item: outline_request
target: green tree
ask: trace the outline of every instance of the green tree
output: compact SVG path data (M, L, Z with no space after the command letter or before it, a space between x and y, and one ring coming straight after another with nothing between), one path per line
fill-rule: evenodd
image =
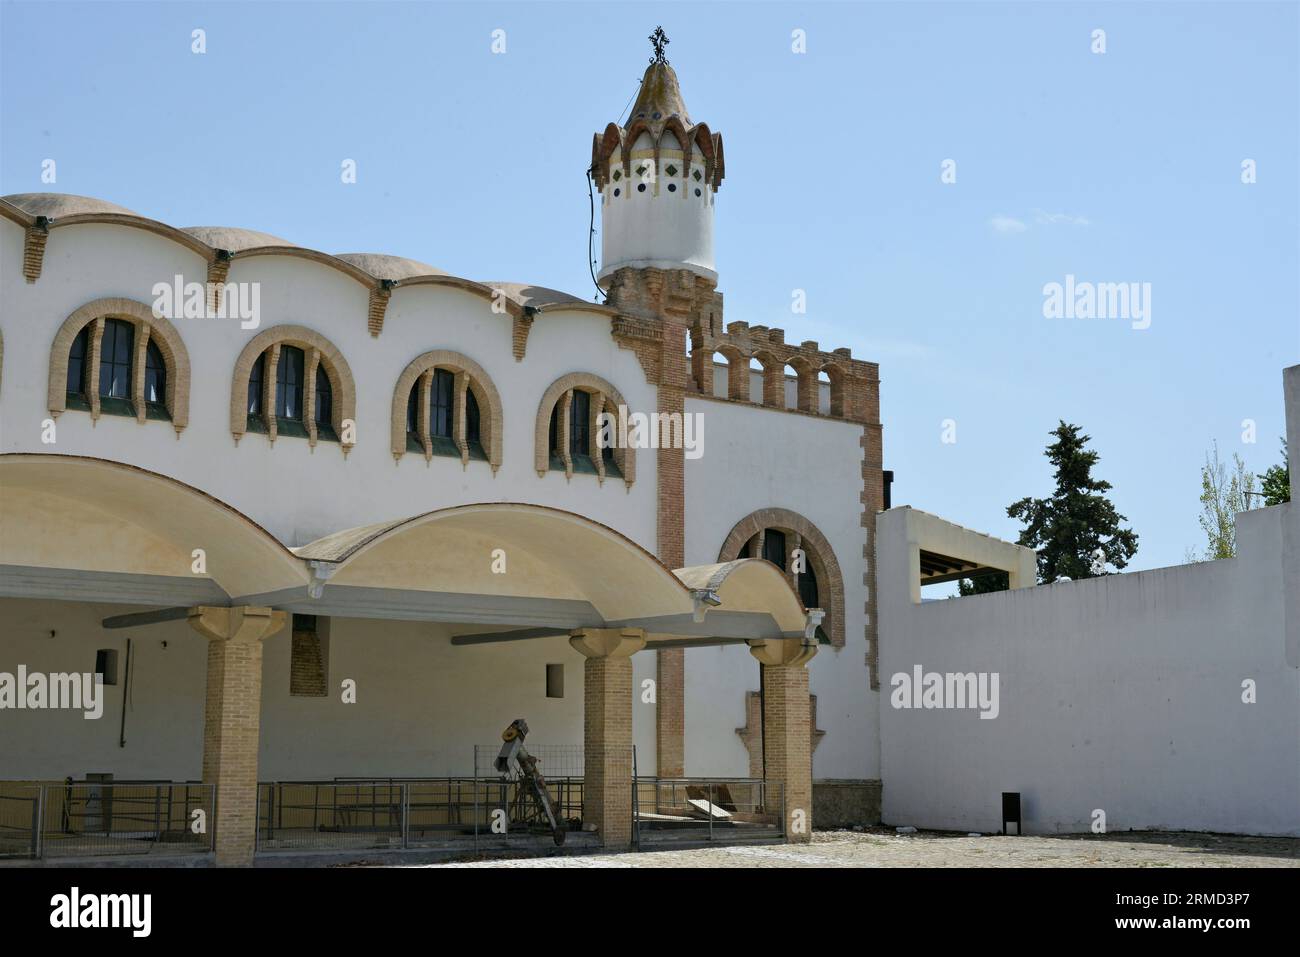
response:
M1122 570L1137 550L1138 536L1132 529L1120 527L1128 519L1119 513L1105 495L1113 486L1092 476L1092 470L1099 460L1098 453L1087 448L1090 436L1081 434L1081 427L1060 421L1058 427L1050 433L1057 440L1046 447L1045 454L1055 468L1055 492L1047 499L1023 498L1007 508L1007 515L1025 524L1018 543L1038 551L1038 576L1040 583L1050 583L1062 578L1079 579L1107 574L1106 565Z
M1009 590L1009 574L1003 570L988 574L969 579L963 579L958 582L960 596L967 596Z
M1237 512L1249 510L1250 495L1254 492L1255 476L1247 470L1239 455L1233 454L1234 463L1231 475L1224 463L1220 461L1216 442L1211 453L1207 453L1201 476L1202 492L1200 498L1202 513L1198 521L1208 537L1208 546L1205 555L1207 561L1234 557L1236 553L1235 532L1235 516Z
M1285 437L1281 441L1282 463L1268 468L1263 475L1261 481L1261 489L1263 493L1266 507L1289 502L1291 498L1291 492L1289 478L1289 452Z

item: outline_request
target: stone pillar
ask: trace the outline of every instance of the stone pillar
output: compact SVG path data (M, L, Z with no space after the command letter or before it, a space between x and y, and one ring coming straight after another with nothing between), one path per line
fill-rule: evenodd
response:
M226 608L202 606L190 609L188 623L209 642L204 730L203 783L216 786L216 820L208 824L216 828L216 861L219 866L249 866L253 862L257 813L257 776L262 676L262 640L284 628L288 613L264 607L242 607Z
M586 657L584 668L584 761L583 826L594 825L605 847L625 847L630 845L632 833L632 668L630 656L645 646L644 632L639 629L585 629L571 632L571 646Z
M751 654L761 663L763 678L763 747L765 779L770 785L768 800L772 811L776 810L783 798L787 839L790 843L811 841L812 819L812 776L811 709L808 674L805 665L817 651L817 644L796 639L750 643Z

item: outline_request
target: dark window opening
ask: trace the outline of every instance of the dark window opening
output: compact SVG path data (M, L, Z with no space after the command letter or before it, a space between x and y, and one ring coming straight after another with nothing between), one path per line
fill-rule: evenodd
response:
M548 438L548 452L551 469L563 470L564 466L559 441L558 413L559 409L558 403L552 409L549 425Z
M266 353L262 353L254 363L250 371L247 393L247 429L254 431L266 431L265 421L263 415L263 389L265 378Z
M564 698L564 664L546 664L546 698Z
M472 389L466 389L466 440L471 451L481 451L481 429L480 408Z
M147 415L151 417L167 418L166 401L166 365L161 351L154 341L150 340L146 347L144 394Z
M590 457L590 394L576 389L572 394L570 410L570 453L574 456L581 455Z
M96 652L95 674L104 676L102 680L104 685L114 685L118 684L117 675L118 651L114 649L101 649Z
M408 396L406 415L407 451L423 451L423 446L419 432L418 409L419 409L418 398L420 385L418 377Z
M327 372L323 365L317 364L315 376L315 402L314 417L318 437L326 440L337 441L338 437L333 424L332 405L332 385Z
M764 534L762 557L776 565L784 571L786 567L786 538L783 532L773 529L767 529Z
M452 438L452 423L454 375L446 370L439 369L434 372L430 400L430 432L432 437Z
M278 419L301 423L303 418L304 366L304 352L295 346L281 346L277 365L276 378L275 414Z
M88 409L89 405L85 400L87 389L86 384L87 370L89 327L84 327L74 339L69 354L66 378L66 393L72 407Z
M134 348L134 326L122 320L111 319L106 321L101 342L99 390L101 411L114 414L135 415L131 400L132 392L132 363Z

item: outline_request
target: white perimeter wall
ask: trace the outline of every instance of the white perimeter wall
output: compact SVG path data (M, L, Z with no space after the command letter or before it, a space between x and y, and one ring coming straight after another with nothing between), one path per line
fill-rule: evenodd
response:
M894 509L879 516L883 818L888 824L987 832L1000 828L1000 792L1021 791L1026 833L1089 831L1094 809L1104 809L1108 830L1175 829L1300 835L1300 670L1285 660L1284 587L1295 602L1300 570L1282 567L1283 537L1300 534L1300 505L1292 503L1237 515L1238 558L913 605L907 593L906 509ZM997 672L1000 676L1000 715L989 721L973 710L900 710L890 706L890 677L920 664L926 672ZM1257 684L1257 704L1242 703L1242 682L1249 677Z
M811 693L818 696L818 726L827 732L814 754L814 778L875 778L879 776L876 695L869 688L864 629L866 590L863 584L865 530L861 526L861 425L709 400L687 398L686 411L704 415L704 455L685 462L686 496L685 544L687 565L716 563L723 542L736 523L758 509L777 506L801 514L819 528L833 548L844 578L846 645L840 650L824 645L809 665ZM748 776L749 756L735 729L746 725L745 694L759 689L759 664L742 645L687 651L685 773Z

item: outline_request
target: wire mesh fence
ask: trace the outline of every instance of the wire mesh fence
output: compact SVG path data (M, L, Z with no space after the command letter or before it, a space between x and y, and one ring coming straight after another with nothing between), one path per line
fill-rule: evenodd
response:
M24 784L9 782L0 782L0 858L36 858L39 854L41 786L34 784Z
M195 782L103 782L66 780L62 782L0 782L0 857L64 858L89 856L202 853L211 850L215 824L214 787Z
M340 779L328 782L271 782L258 784L258 850L328 850L406 848L451 842L550 833L549 825L539 813L531 782L520 778L413 778ZM577 829L581 824L583 791L581 778L547 779L547 787L557 819L567 828Z

